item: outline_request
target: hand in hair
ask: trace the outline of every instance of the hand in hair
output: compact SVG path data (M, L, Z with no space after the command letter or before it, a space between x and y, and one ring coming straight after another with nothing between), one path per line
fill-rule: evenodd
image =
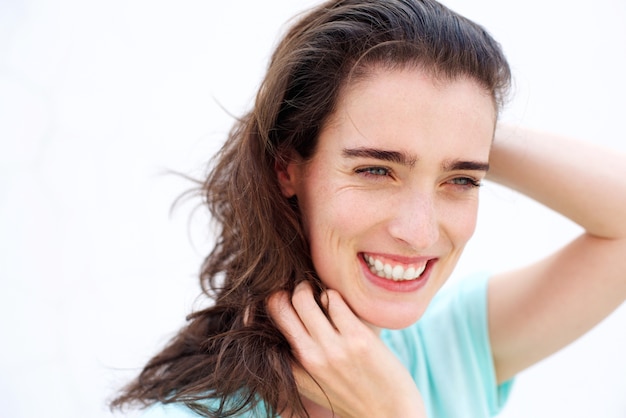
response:
M338 292L329 290L322 294L322 302L327 305L330 321L316 303L310 283L304 282L297 286L291 299L285 291L273 295L268 302L268 310L281 331L287 339L300 365L294 365L293 370L300 393L307 399L332 411L343 418L368 416L385 417L427 417L421 395L407 370L372 330L355 316Z

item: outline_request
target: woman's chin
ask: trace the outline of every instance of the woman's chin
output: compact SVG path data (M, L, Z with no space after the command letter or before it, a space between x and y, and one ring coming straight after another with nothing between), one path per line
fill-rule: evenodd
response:
M370 309L362 315L358 315L363 323L378 333L382 329L401 329L409 327L418 321L424 313L425 309L417 310L414 308L409 311L399 312L398 309L394 309L388 312L386 310L376 309Z

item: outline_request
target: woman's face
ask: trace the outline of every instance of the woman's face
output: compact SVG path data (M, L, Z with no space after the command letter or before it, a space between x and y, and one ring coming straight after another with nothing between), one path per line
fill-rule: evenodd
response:
M283 193L297 196L316 271L326 286L339 292L357 315L373 327L403 328L418 320L434 295L448 278L475 227L478 202L478 183L485 177L495 122L493 99L475 82L464 78L453 81L436 81L422 70L378 71L371 77L346 89L338 104L336 111L321 132L315 154L310 160L290 163L279 175Z

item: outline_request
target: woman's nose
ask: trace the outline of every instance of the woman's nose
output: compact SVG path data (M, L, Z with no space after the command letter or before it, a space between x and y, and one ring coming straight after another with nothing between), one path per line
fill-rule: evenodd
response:
M413 193L409 196L402 196L396 201L390 211L389 231L393 238L404 243L413 249L419 251L426 250L435 244L439 239L439 226L435 204L434 196L430 193Z

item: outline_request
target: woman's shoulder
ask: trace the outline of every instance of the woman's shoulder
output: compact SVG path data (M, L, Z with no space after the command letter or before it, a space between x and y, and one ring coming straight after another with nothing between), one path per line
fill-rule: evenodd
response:
M486 325L487 301L488 282L492 272L482 271L460 278L455 279L451 282L446 284L435 296L422 317L415 325L418 327L427 327L432 323L444 320L452 322L467 322L468 326L480 327Z

